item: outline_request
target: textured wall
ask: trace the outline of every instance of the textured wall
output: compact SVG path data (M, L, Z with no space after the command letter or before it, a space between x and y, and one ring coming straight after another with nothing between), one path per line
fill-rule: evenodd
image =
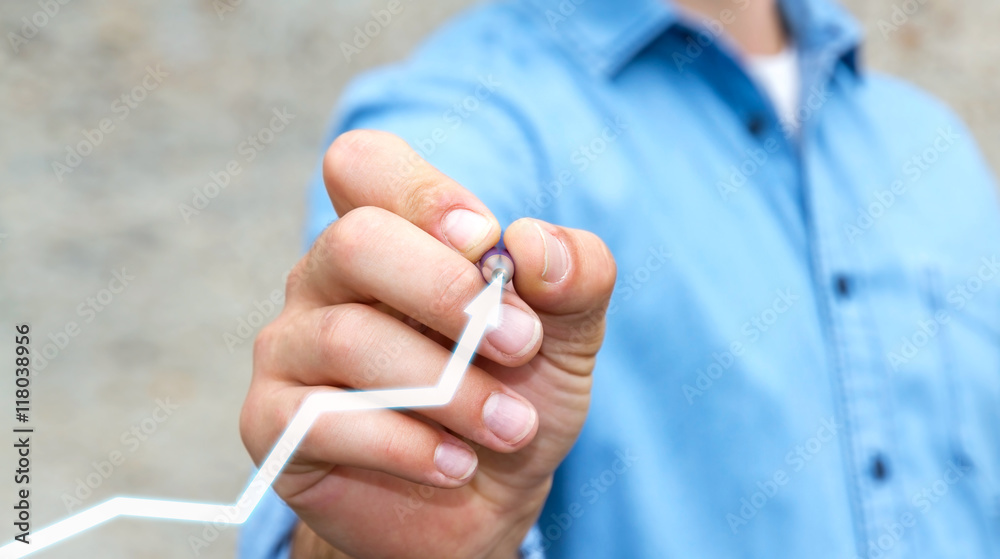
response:
M1000 18L1000 3L977 0L950 2L938 0L847 0L846 4L864 25L867 35L865 54L869 67L903 77L943 100L954 109L971 128L995 174L1000 168L1000 105L997 101L1000 90L1000 40L995 31Z
M339 48L386 0L305 2L70 0L33 35L14 47L9 38L41 9L34 2L0 3L0 30L9 41L0 47L0 329L0 359L10 355L14 321L30 320L38 349L51 338L65 343L34 380L33 520L36 529L68 515L63 496L74 496L79 482L98 486L81 501L85 507L119 493L229 503L240 493L250 466L237 434L237 413L248 382L250 341L228 348L225 333L240 341L239 321L254 319L255 303L267 299L299 254L304 184L315 164L325 120L342 86L356 71L403 56L417 40L467 1L403 2L405 7L360 54L347 61ZM928 0L899 29L884 36L878 20L891 21L893 1L849 1L868 29L870 65L908 78L952 104L972 126L995 170L1000 166L1000 38L995 33L1000 4L980 0L957 3ZM189 556L188 537L214 538L196 525L120 521L37 557L154 558ZM177 208L235 158L241 170L197 215L182 216ZM286 108L295 117L262 148L239 151L240 143L267 126L274 109ZM231 529L200 553L202 557L232 557L235 538ZM107 130L89 153L77 160L66 152L102 126ZM122 269L133 278L121 293L101 292ZM0 483L0 503L5 511L13 489L7 474ZM8 409L11 381L0 377L0 410ZM0 472L13 462L8 443L0 441ZM12 538L8 512L0 515L0 538ZM110 470L101 464L118 451L125 461ZM157 412L158 401L178 406L169 413ZM76 337L59 335L72 321ZM73 171L53 172L55 160ZM3 410L1 428L14 423Z

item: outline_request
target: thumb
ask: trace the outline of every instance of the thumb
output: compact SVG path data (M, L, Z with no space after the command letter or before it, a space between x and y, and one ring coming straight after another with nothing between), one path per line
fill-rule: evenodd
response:
M514 286L521 298L535 310L542 322L544 335L540 353L564 370L580 374L589 374L593 368L595 356L603 341L606 311L616 280L616 265L612 254L603 241L591 232L560 227L538 220L525 218L512 223L504 234L504 243L515 263Z

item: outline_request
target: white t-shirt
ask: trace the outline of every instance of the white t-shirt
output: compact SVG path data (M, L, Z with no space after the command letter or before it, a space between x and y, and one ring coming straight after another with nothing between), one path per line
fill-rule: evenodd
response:
M798 110L801 92L801 80L797 52L794 46L789 45L780 53L773 55L755 55L747 57L747 71L756 82L760 85L770 98L782 123L786 128L794 131L798 130L799 124L796 114Z

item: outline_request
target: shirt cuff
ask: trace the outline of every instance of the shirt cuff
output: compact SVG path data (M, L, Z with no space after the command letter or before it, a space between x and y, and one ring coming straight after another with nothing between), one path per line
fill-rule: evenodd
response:
M238 545L238 559L289 559L293 532L299 520L296 515L272 489L268 490L241 529Z
M530 530L520 548L520 555L522 559L545 559L542 534L537 524Z

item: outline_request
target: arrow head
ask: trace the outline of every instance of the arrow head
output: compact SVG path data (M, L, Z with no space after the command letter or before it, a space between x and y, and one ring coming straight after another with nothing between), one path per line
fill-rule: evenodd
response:
M476 320L477 318L484 319L487 325L494 328L498 326L499 322L503 283L502 278L491 282L479 295L470 302L464 310L470 317L470 322Z

